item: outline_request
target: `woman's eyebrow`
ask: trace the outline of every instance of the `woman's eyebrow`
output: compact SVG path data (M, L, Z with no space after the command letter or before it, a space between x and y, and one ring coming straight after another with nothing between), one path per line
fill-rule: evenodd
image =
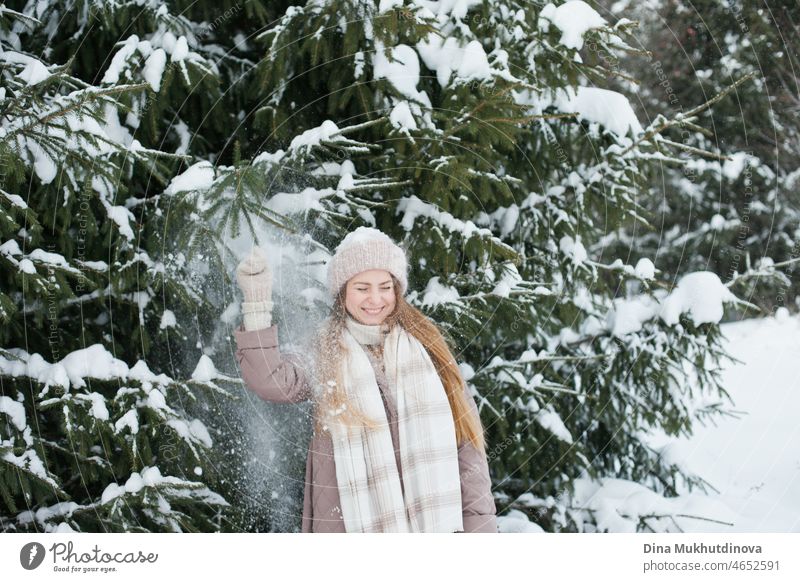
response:
M365 285L369 286L370 284L371 283L360 281L358 281L353 284L355 285ZM382 286L383 285L389 284L392 282L391 279L378 284Z

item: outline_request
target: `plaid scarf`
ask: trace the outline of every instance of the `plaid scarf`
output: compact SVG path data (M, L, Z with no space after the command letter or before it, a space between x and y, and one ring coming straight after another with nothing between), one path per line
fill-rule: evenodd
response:
M420 342L399 325L390 330L384 325L364 325L348 317L343 337L348 352L343 361L342 376L349 401L370 418L378 421L378 428L370 430L364 427L347 427L331 422L336 474L346 532L450 532L463 531L460 475L458 461L455 427L449 402L440 378L429 355ZM381 395L372 366L362 345L382 344L390 395L397 405L400 452L405 498L401 487L390 429Z

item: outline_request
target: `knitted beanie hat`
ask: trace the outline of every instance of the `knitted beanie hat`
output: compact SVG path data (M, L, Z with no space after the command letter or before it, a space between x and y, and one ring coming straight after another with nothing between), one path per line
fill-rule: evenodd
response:
M385 270L392 274L399 282L401 295L405 294L408 285L407 278L407 260L404 250L397 245L384 233L374 228L362 226L347 234L338 246L334 255L329 262L327 274L329 293L335 298L341 288L350 278L366 270Z

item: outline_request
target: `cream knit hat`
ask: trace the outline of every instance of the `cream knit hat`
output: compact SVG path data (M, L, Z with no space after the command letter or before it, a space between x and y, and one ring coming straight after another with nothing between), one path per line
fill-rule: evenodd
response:
M329 292L334 299L343 285L351 278L361 272L374 269L385 270L392 274L400 282L400 292L403 296L407 289L407 260L404 250L397 245L384 233L374 228L362 226L347 234L338 246L334 255L329 262L327 274Z

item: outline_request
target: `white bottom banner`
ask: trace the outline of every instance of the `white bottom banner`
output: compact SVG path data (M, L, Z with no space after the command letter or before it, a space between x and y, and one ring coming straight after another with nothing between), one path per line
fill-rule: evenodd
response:
M800 534L733 534L468 534L464 535L442 534L415 535L401 534L68 534L7 534L0 537L2 580L75 580L89 578L113 581L176 578L192 580L283 580L291 576L316 582L404 580L422 582L433 580L506 580L511 576L533 581L559 576L583 577L587 579L616 580L800 580Z

